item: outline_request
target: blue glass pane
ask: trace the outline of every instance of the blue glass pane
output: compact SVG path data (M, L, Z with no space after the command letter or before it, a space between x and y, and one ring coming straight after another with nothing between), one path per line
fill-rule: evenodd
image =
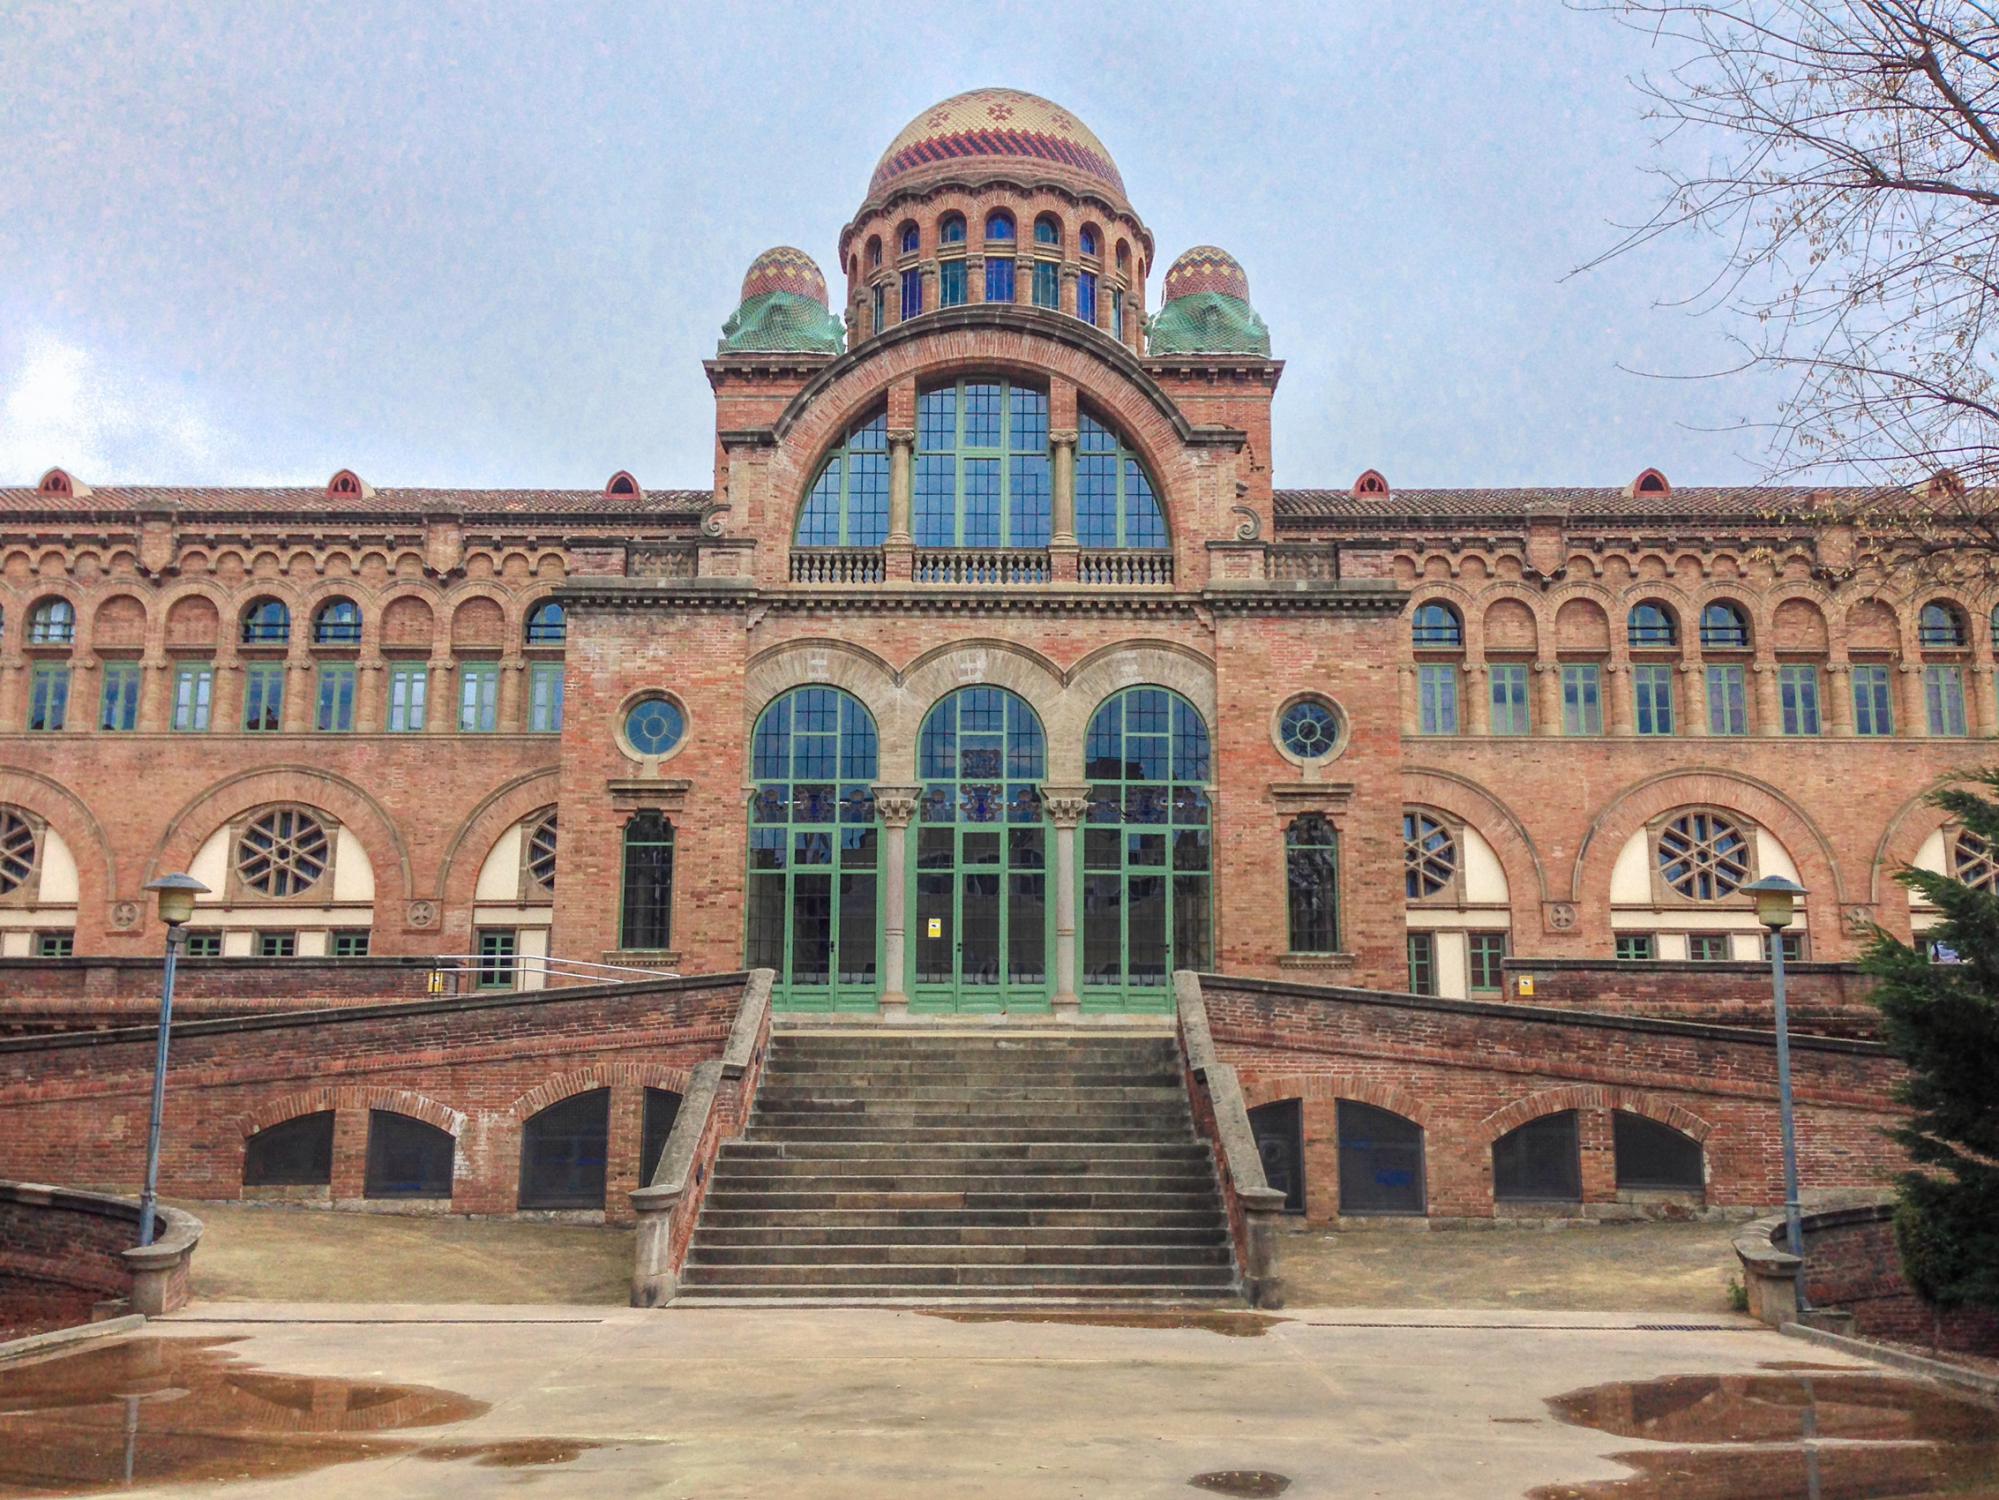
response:
M1084 272L1078 277L1077 294L1077 316L1083 321L1093 324L1097 321L1097 279L1094 273Z
M1052 533L1052 485L1050 460L1045 450L1037 455L1016 455L1009 460L1009 543L1012 547L1047 547Z
M1129 547L1157 548L1166 546L1167 539L1162 512L1141 467L1136 459L1127 458L1125 466L1126 496L1125 545Z
M964 463L964 494L963 545L991 547L1000 544L1000 464L998 460L968 459Z
M1285 712L1280 724L1280 736L1286 748L1299 759L1314 760L1331 754L1337 739L1337 723L1331 711L1316 701L1306 700L1295 704Z
M664 755L678 744L684 731L684 720L680 710L667 699L654 698L643 700L629 711L625 723L627 739L640 754L649 756Z
M991 448L999 446L1002 408L1002 386L986 383L968 383L963 389L963 405L964 411L963 440L966 447Z
M1048 397L1043 391L1015 386L1010 389L1010 430L1008 446L1012 452L1046 455L1048 444Z
M1036 221L1034 228L1034 243L1045 245L1058 245L1062 239L1059 223L1052 218L1044 216Z
M850 437L848 445L853 452L886 452L887 447L886 432L886 413L882 412L854 430Z
M966 238L966 222L962 216L954 214L946 218L941 224L939 237L940 243L949 244L963 243Z
M1078 541L1084 548L1110 548L1118 545L1117 520L1117 458L1115 453L1086 452L1077 457L1076 496Z
M915 460L914 512L914 544L921 547L948 547L956 544L956 458L950 455L924 454Z
M1210 741L1206 725L1200 714L1183 700L1176 700L1174 706L1173 780L1204 783L1209 779L1211 760Z
M1011 217L1003 213L994 213L988 217L986 228L986 239L991 240L1013 240L1015 236L1015 226Z
M1015 261L1010 258L991 258L986 261L986 285L985 298L986 302L1011 303L1015 301Z

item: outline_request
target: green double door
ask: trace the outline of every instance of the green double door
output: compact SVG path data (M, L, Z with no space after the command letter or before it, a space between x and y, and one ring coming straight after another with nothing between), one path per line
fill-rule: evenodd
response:
M1044 824L951 824L916 827L913 865L910 998L913 1011L989 1013L1048 1010L1051 1004L1052 928L1049 857L1050 829Z

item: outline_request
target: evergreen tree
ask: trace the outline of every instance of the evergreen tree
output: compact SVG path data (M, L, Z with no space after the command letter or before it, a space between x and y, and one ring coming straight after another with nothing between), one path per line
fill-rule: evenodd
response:
M1918 1166L1901 1176L1895 1226L1905 1272L1913 1285L1938 1305L1979 1304L1999 1307L1999 888L1985 888L1936 872L1905 868L1896 878L1937 907L1942 919L1924 935L1956 961L1933 962L1924 947L1913 947L1878 931L1863 966L1878 979L1873 997L1884 1016L1885 1042L1910 1071L1897 1096L1911 1114L1893 1133ZM1999 770L1985 770L1934 793L1928 800L1999 859Z

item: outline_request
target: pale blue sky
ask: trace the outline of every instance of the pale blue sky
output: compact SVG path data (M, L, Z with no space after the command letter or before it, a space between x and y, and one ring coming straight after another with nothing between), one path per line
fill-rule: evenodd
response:
M711 476L712 404L702 371L752 256L776 242L805 247L833 277L835 240L888 140L932 101L985 83L1031 89L1081 114L1113 153L1159 248L1153 284L1180 249L1212 241L1239 256L1287 370L1277 398L1277 483L1343 486L1371 466L1400 486L1622 483L1651 463L1684 485L1756 478L1756 440L1714 429L1770 408L1768 383L1651 380L1618 367L1685 373L1727 365L1724 324L1656 305L1699 285L1716 249L1681 239L1578 279L1562 280L1653 202L1650 137L1628 77L1648 62L1643 41L1607 20L1536 0L1271 5L895 5L91 4L0 3L0 483L26 483L57 462L96 482L317 482L346 465L378 485L594 486L623 466L654 487L704 486Z

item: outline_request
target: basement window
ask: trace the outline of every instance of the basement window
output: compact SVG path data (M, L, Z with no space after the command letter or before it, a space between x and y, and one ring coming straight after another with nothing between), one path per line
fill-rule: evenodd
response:
M330 1185L333 1143L334 1111L328 1110L299 1116L264 1129L249 1137L245 1145L243 1181L244 1187Z
M523 1209L603 1209L605 1200L610 1090L602 1088L570 1096L527 1120L523 1133L519 1206Z
M389 1110L370 1110L364 1196L371 1198L420 1199L447 1199L451 1198L455 1141L448 1132L419 1119Z
M1581 1202L1581 1191L1578 1116L1572 1109L1534 1119L1495 1141L1492 1150L1495 1199L1501 1202Z

